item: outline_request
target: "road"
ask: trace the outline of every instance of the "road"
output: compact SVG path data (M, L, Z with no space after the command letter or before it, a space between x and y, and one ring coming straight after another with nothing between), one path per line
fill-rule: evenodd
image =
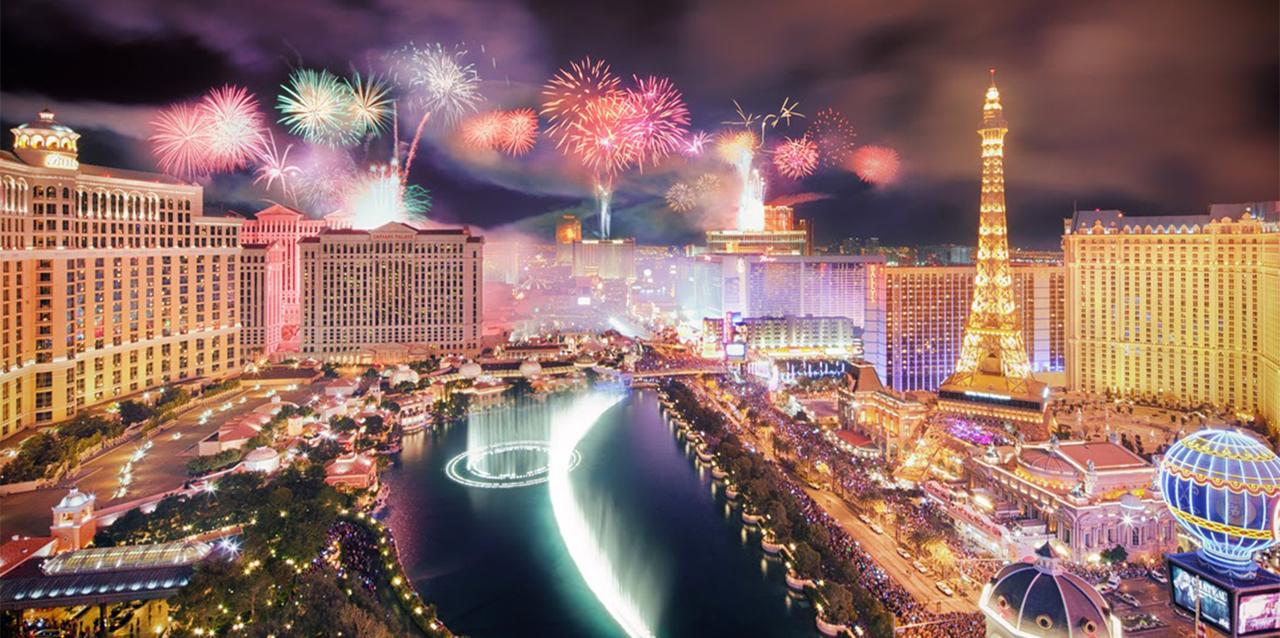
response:
M127 442L91 460L72 476L66 477L54 487L0 497L0 539L6 540L15 535L47 536L52 518L51 511L73 485L97 496L97 507L101 508L181 487L187 478L186 462L196 455L196 447L199 441L215 431L224 423L269 402L267 389L250 390L241 395L246 399L242 404L237 398L230 409L219 411L223 403L215 402L209 406L214 412L205 424L198 423L205 408L196 408L180 417L177 424L153 438L152 448L132 464L133 480L123 498L113 498L120 486L120 470L141 450L142 440ZM318 394L323 386L319 383L312 385L303 385L292 391L280 390L282 401L304 403L313 394Z
M892 579L903 587L930 612L939 613L977 611L977 591L966 597L961 591L954 597L947 597L937 590L935 583L939 580L934 574L921 574L905 559L896 552L898 545L892 534L893 529L885 529L885 534L878 534L859 519L846 502L827 491L804 487L805 491L830 515L837 520L850 537L858 541L863 548Z

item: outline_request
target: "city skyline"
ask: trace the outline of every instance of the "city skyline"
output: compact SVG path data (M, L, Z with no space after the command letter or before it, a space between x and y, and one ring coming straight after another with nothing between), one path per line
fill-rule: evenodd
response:
M1200 214L1210 203L1272 200L1280 167L1274 148L1279 99L1268 82L1280 64L1264 32L1253 38L1240 35L1274 21L1274 8L1231 2L1204 20L1191 4L1162 5L1161 31L1148 34L1141 8L1080 7L1038 16L1011 4L987 8L992 20L971 29L938 31L936 17L912 6L888 12L860 6L861 19L836 32L815 22L816 5L790 9L770 26L766 5L738 9L672 5L649 11L625 6L609 16L586 16L572 6L538 10L510 2L479 9L443 4L408 9L389 2L359 9L325 5L300 22L289 5L273 5L280 28L248 27L239 4L201 10L95 5L81 10L72 2L33 6L19 2L4 7L4 125L16 124L47 103L71 126L94 135L88 161L154 171L154 162L141 143L157 109L226 83L246 85L267 103L292 67L317 67L343 73L412 39L464 43L476 53L489 103L499 108L538 107L538 90L559 65L584 57L609 60L618 76L654 73L670 76L689 102L693 129L710 129L733 116L735 99L749 112L766 114L790 97L808 117L833 107L852 120L859 144L897 148L903 163L902 179L892 188L871 187L848 171L824 170L805 180L770 179L768 199L808 194L813 200L796 208L823 236L878 236L887 243L970 243L976 198L966 88L994 65L1007 100L1020 115L1020 127L1009 139L1009 156L1017 162L1009 197L1013 245L1043 248L1057 245L1058 221L1073 209L1120 209L1129 214ZM487 165L459 157L455 145L430 132L410 181L431 191L437 220L489 228L509 224L550 237L555 218L566 211L591 216L591 188L546 145L529 158ZM715 221L666 209L661 196L683 169L676 161L651 170L631 172L619 180L615 216L619 236L635 236L643 243L692 243ZM209 206L250 214L267 205L243 177L220 175L206 189ZM783 42L790 31L812 34L803 47L780 47L769 57L735 49L734 36L747 32L763 42ZM109 57L130 61L128 72L79 77L74 83L63 78ZM331 29L343 19L341 41L314 37L310 31ZM41 58L41 73L16 62L25 54ZM405 20L393 26L381 18L397 11ZM587 23L570 28L561 23L569 16ZM632 34L628 14L640 21Z

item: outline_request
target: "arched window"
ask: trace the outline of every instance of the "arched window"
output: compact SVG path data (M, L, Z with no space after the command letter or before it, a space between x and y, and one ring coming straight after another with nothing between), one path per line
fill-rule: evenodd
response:
M42 136L36 135L38 136L33 136L32 141L32 149L38 149L44 147Z
M70 192L70 191L68 187L64 187L62 190L62 198L66 199L71 197Z

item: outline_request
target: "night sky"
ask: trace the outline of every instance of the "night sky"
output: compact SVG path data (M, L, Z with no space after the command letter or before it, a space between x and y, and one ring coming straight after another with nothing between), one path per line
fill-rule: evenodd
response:
M48 105L81 133L84 162L156 170L144 141L156 109L230 82L249 87L269 109L290 69L304 65L343 73L374 68L383 53L409 42L465 43L476 59L490 105L504 108L537 107L539 87L561 66L587 56L606 59L619 76L654 73L669 76L686 95L696 130L716 131L734 115L733 99L754 113L773 113L786 97L799 101L801 114L834 107L854 121L859 143L893 146L903 158L903 177L892 187L872 188L847 171L829 170L798 183L772 179L768 198L804 195L797 213L815 222L820 241L846 236L878 236L886 243L974 242L980 165L977 129L989 68L995 67L1009 125L1006 164L1012 242L1023 246L1056 247L1062 218L1079 208L1118 208L1136 214L1200 214L1209 203L1280 200L1280 10L1275 0L1082 0L1071 2L992 0L785 0L550 2L483 0L222 0L211 2L148 0L6 0L0 7L0 115L6 130ZM438 221L544 233L554 214L590 209L588 181L543 140L532 156L494 161L465 152L445 132L433 129L411 178L432 192ZM646 242L688 242L699 227L721 223L711 215L679 215L666 209L661 196L671 182L702 172L679 159L621 178L613 234L636 235ZM206 186L207 205L251 213L266 205L245 176L220 176ZM804 123L769 135L802 135Z

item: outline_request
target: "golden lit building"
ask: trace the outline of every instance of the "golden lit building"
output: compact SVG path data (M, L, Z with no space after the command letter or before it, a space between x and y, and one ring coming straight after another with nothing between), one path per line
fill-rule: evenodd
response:
M1063 242L1067 272L1068 342L1068 381L1072 389L1154 398L1192 406L1204 403L1237 410L1244 415L1260 414L1274 423L1280 412L1280 201L1252 204L1214 205L1206 215L1131 217L1117 211L1079 212L1066 222Z
M370 364L403 363L437 354L475 356L481 351L482 312L481 280L483 237L472 236L466 228L420 229L408 224L392 222L371 230L329 230L301 241L302 291L301 355L323 361Z
M856 362L837 390L839 416L842 429L854 431L867 436L885 458L897 459L905 443L911 441L914 431L926 418L926 406L906 394L893 391L882 384L873 366L865 362Z
M951 375L960 353L965 323L971 309L975 268L970 266L885 267L885 384L898 391L935 390ZM1065 269L1060 266L1015 266L1011 268L1015 304L1032 371L1047 382L1061 377L1065 369Z
M163 175L80 164L77 134L45 109L37 120L13 128L13 152L0 152L0 406L0 438L25 428L51 424L71 417L79 410L183 379L232 376L239 371L238 267L240 218L205 216L201 188Z
M583 239L580 219L572 215L565 215L556 222L556 263L568 265L573 262L573 243Z

